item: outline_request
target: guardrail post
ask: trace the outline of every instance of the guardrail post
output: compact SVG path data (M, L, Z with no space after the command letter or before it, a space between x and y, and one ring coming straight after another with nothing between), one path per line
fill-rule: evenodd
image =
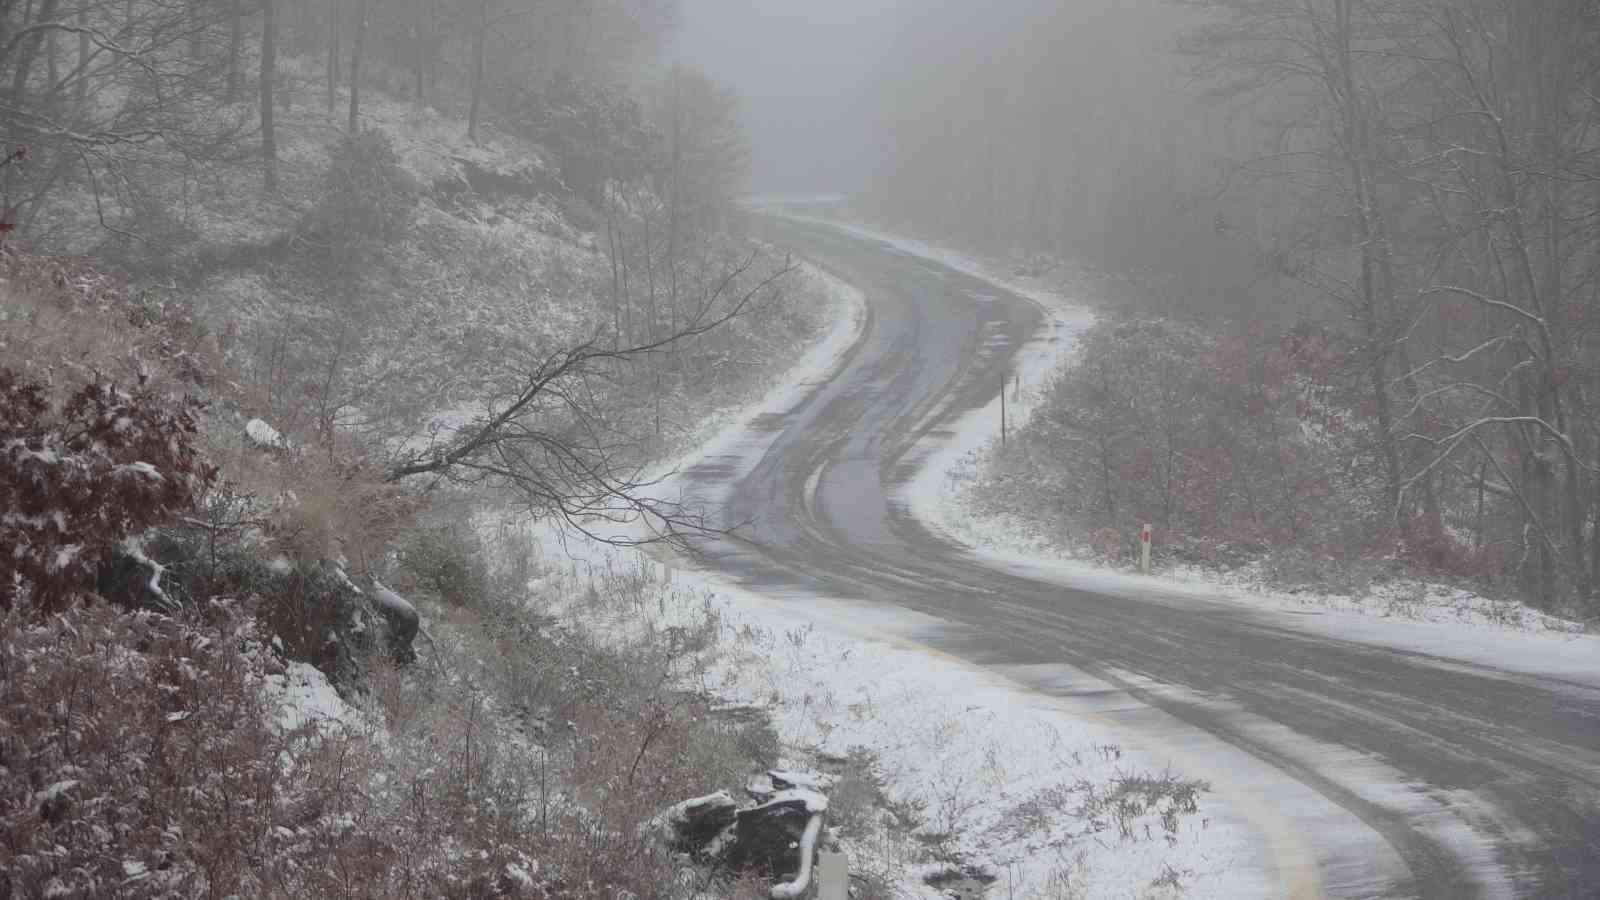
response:
M820 855L818 871L818 900L848 900L848 869L846 855L840 852L822 851Z

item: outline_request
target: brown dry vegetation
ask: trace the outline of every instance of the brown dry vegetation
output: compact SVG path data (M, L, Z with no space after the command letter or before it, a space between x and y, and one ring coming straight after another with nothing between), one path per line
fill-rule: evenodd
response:
M172 579L218 588L167 613L102 602L85 583L74 601L50 616L21 594L0 617L0 869L4 896L425 897L666 895L704 885L706 874L686 869L651 842L645 824L667 803L737 782L752 768L775 764L776 743L762 722L725 724L708 714L707 701L680 688L687 660L716 636L714 618L694 633L652 634L630 645L602 646L560 629L528 607L525 586L534 572L527 552L485 551L466 520L472 502L427 504L414 497L374 502L382 483L330 450L301 460L245 449L220 426L210 436L223 477L184 526L221 542L223 555L284 556L295 571L318 563L334 538L348 554L365 545L370 568L420 601L434 624L417 663L400 669L371 649L359 661L363 678L344 687L356 710L339 721L279 719L283 682L305 677L292 661L317 657L297 636L324 611L272 590L284 583L248 567ZM147 349L151 334L106 326L122 306L98 309L46 308L57 324L52 342L13 357L31 373L53 373L49 359L75 359L90 370ZM617 577L597 584L592 602L637 604L643 582ZM165 366L156 380L177 384Z
M740 781L750 769L774 763L775 744L761 723L727 726L707 714L706 701L676 687L686 655L715 634L716 621L674 643L654 636L634 644L601 646L550 626L502 576L497 601L480 596L471 608L435 605L435 634L417 665L403 671L374 658L354 712L341 720L277 724L277 688L286 664L260 632L251 602L218 601L176 618L88 604L40 622L23 606L0 617L0 863L10 896L90 896L435 897L520 896L611 897L623 889L645 896L687 895L710 878L669 857L649 838L648 820L668 803Z
M10 254L5 257L0 357L59 404L85 383L145 382L153 394L205 396L194 445L220 473L185 510L161 510L146 545L175 541L188 549L161 581L173 606L152 611L86 577L75 579L50 616L15 582L7 584L0 634L0 896L409 897L687 895L713 877L666 856L643 828L663 805L741 782L747 771L776 763L777 742L763 722L721 722L701 697L680 687L686 659L710 641L716 626L607 648L558 629L525 605L530 562L479 547L471 519L483 497L391 485L361 435L307 427L278 449L257 446L239 434L245 418L283 403L320 402L304 392L270 401L261 381L230 367L242 348L223 354L202 319L77 263ZM346 570L391 582L419 604L432 623L413 665L397 668L371 640L330 648L326 635L353 627L327 600ZM696 405L737 400L762 385L745 374L778 367L815 327L816 294L800 303L764 307L738 330L762 348L759 361L694 381ZM279 722L281 685L305 676L295 661L311 661L333 676L358 712L340 721ZM594 602L645 587L623 580L598 584ZM106 532L101 543L109 550L127 534ZM739 352L740 344L719 336L710 343Z

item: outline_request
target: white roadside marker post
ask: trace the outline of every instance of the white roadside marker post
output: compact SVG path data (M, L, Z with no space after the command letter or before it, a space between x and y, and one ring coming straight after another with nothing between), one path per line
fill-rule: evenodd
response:
M1141 542L1140 559L1140 571L1144 574L1149 574L1151 570L1151 547L1152 533L1151 524L1143 524L1140 537Z
M820 855L818 870L818 900L848 900L848 878L847 859L845 854L839 852L823 851Z

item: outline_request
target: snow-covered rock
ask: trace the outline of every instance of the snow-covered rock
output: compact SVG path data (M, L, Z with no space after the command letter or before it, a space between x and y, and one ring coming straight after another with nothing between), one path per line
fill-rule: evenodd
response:
M416 659L412 644L420 628L420 617L415 607L407 600L375 579L372 579L369 593L376 608L388 627L388 647L397 662L407 663Z
M772 887L773 898L799 897L807 891L828 799L817 789L833 783L829 776L813 773L771 771L753 778L745 790L758 800L756 805L743 807L726 791L686 800L668 809L652 821L658 837L670 848L738 870L750 869L778 878L788 878Z
M267 677L268 688L278 699L277 723L282 730L291 731L309 723L335 722L339 723L351 721L355 714L340 696L324 674L308 663L294 662L286 666L284 674Z
M791 788L779 792L766 802L738 812L722 859L735 868L753 868L787 880L771 889L773 898L799 897L807 889L824 812L827 808L827 797L805 788Z
M671 807L654 820L657 833L666 845L676 850L693 854L701 854L737 820L738 802L727 791L719 791L712 794L683 801Z
M244 425L244 433L247 439L258 447L265 449L282 449L286 447L285 439L276 429L260 418L252 418Z
M162 582L167 567L149 554L158 552L153 548L147 553L146 538L127 538L116 545L108 559L98 566L96 573L96 591L102 596L131 609L170 611L176 607L176 602L167 592ZM181 554L181 550L175 542L156 537L149 542L160 547L159 556L170 557Z

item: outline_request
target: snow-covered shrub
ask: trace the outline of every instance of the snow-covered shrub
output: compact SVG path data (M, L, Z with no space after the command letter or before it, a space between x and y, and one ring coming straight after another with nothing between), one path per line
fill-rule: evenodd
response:
M1142 524L1153 523L1164 557L1211 566L1237 567L1276 547L1301 546L1319 554L1354 555L1382 543L1386 522L1382 506L1365 502L1381 492L1371 440L1356 423L1352 394L1336 373L1340 353L1317 334L1290 334L1277 339L1212 334L1168 319L1110 319L1089 330L1075 359L1049 385L1037 412L1005 450L994 454L973 497L988 511L1025 515L1113 558L1126 557Z
M95 569L126 543L192 506L196 491L211 481L216 473L195 448L197 401L164 399L142 384L130 390L99 381L82 386L59 410L52 408L43 385L0 368L0 548L0 605L9 608L18 597L29 598L34 610L56 612L90 588Z
M250 619L227 605L208 607L210 622L123 611L100 604L74 607L42 620L24 605L0 613L0 805L0 894L17 897L72 897L263 896L270 869L260 863L277 855L276 825L288 825L279 806L284 777L278 754L303 735L275 731L260 684L278 665L257 639Z
M488 571L481 557L481 550L464 530L443 526L416 528L401 538L398 555L399 567L409 583L452 605L467 606L480 603L488 587Z
M342 139L331 150L331 163L325 177L321 202L312 214L312 236L326 252L331 265L345 271L365 253L397 241L406 233L417 198L417 185L401 165L390 138L379 130L368 130Z
M576 853L588 831L566 809L549 814L550 832L535 830L538 770L488 698L468 684L412 680L403 699L413 724L387 732L336 700L318 674L280 661L245 604L212 603L179 617L123 611L106 604L76 606L43 620L18 607L0 615L0 897L329 897L396 898L540 896L546 848L570 835Z
M592 82L565 75L541 84L523 86L505 101L507 123L512 129L556 153L563 182L578 195L597 207L603 205L603 189L606 179L634 175L641 172L654 139L641 106L625 87Z

